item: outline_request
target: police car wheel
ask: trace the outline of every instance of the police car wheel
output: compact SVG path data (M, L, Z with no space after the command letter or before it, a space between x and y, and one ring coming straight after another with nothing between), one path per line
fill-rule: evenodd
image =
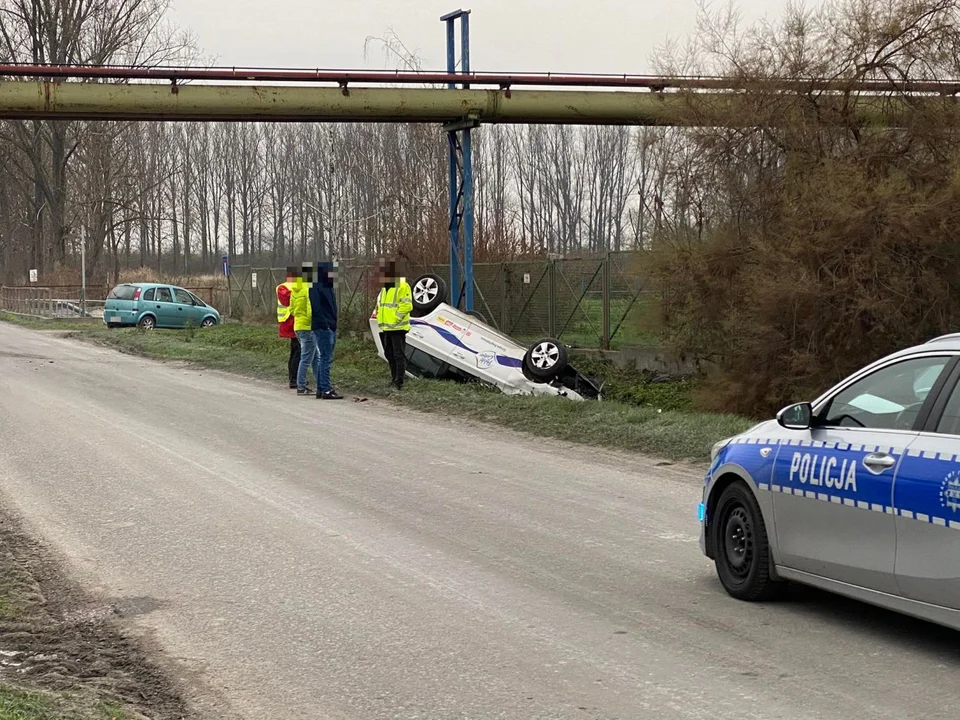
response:
M718 576L726 592L737 599L755 601L770 598L779 588L779 584L770 577L770 552L768 538L760 509L755 498L743 482L735 482L724 490L718 502L715 513L714 530L715 563Z

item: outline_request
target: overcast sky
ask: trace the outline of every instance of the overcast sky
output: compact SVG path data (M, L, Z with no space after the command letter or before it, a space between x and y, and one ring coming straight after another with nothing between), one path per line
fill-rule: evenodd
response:
M460 5L454 0L173 0L173 20L192 30L207 56L216 56L216 65L327 68L397 68L396 60L385 60L382 45L373 44L365 60L364 47L367 37L383 37L391 28L421 60L425 70L443 69L446 65L444 28L439 16L460 8L471 10L471 64L474 71L532 71L642 74L651 72L650 53L670 37L683 38L694 30L696 0L477 0ZM777 18L787 0L738 0L744 19Z

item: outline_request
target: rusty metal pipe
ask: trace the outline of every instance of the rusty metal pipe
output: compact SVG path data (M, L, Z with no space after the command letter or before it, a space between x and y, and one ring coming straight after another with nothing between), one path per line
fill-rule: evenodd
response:
M330 83L339 85L366 84L408 84L431 85L464 84L505 88L517 86L562 87L611 87L657 91L686 89L691 90L741 90L748 87L760 87L801 93L814 92L924 93L952 96L960 91L960 80L895 82L880 80L861 81L823 78L765 80L763 84L738 78L710 77L525 73L484 73L452 74L444 72L406 72L394 71L244 68L209 68L157 67L137 68L114 66L73 66L21 64L0 65L0 77L66 79L163 80L173 82L205 81L232 82Z

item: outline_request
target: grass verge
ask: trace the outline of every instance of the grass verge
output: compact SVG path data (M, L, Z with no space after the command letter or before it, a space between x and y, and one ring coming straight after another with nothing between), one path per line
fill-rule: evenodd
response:
M705 461L714 442L747 429L754 421L739 416L698 413L689 409L689 394L682 383L657 383L641 372L618 370L596 361L577 361L577 367L606 381L605 395L608 399L601 402L569 402L550 397L511 397L483 385L421 380L409 382L400 394L389 388L387 366L376 356L373 344L364 338L339 338L332 373L334 383L341 392L373 397L388 397L391 401L414 409L462 416L539 436L660 456L672 460ZM67 336L108 345L122 351L161 360L181 361L285 384L288 341L278 339L275 326L247 325L224 325L213 329L143 332L133 329L107 329L102 326L40 321L0 315L0 319L7 319L29 327L68 331Z

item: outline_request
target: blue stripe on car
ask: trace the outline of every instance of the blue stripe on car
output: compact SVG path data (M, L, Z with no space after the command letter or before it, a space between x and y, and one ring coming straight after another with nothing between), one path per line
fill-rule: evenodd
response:
M475 355L479 353L464 344L452 333L446 329L435 326L423 321L412 319L411 324L428 327L434 330L443 338L449 342ZM496 355L496 359L499 364L506 367L510 367L518 369L522 368L522 361L508 356Z
M785 441L752 437L735 439L718 453L716 467L733 464L745 470L761 491L789 494L811 500L835 503L862 510L896 515L939 526L960 529L960 457L930 452L908 451L888 446L833 444L811 441ZM900 461L895 475L875 476L862 465L864 456L876 452L889 453ZM798 453L811 456L811 461L798 468L793 457ZM765 446L774 450L768 458L763 458L757 450ZM855 466L855 485L847 480L851 464Z

